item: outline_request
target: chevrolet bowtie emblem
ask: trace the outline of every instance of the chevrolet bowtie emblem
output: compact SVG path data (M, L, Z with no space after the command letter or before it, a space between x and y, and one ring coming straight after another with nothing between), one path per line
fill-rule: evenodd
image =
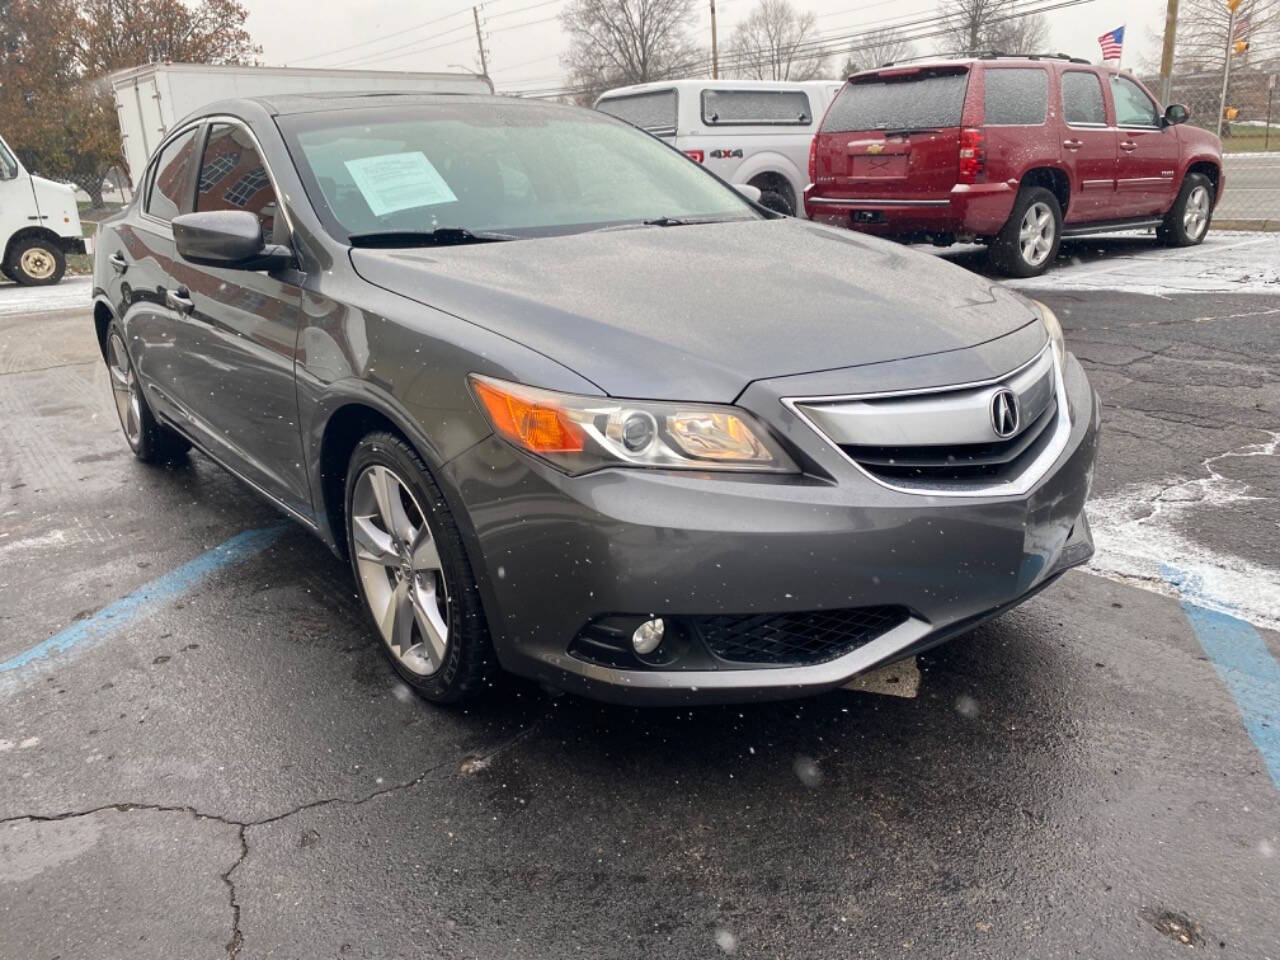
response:
M867 148L867 154L878 154L882 152L884 148L884 145L879 143L872 143Z

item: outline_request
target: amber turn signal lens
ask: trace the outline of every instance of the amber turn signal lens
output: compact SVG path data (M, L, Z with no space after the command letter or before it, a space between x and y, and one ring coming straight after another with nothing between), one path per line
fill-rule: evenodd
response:
M478 379L473 379L473 388L483 404L495 428L509 440L533 453L570 453L583 451L585 443L583 431L556 406L498 388L491 383Z

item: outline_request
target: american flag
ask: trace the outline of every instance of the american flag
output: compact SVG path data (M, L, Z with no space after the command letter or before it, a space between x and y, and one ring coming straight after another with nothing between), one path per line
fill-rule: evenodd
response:
M1125 27L1122 26L1103 35L1098 38L1104 60L1119 59L1121 58Z

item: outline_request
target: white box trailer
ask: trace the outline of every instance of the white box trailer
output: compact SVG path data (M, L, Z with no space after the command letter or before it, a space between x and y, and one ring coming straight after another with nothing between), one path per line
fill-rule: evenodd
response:
M198 108L222 99L280 94L343 92L493 93L492 83L486 76L464 73L282 68L174 63L161 63L127 69L110 75L121 132L123 148L131 178L136 177L172 125Z

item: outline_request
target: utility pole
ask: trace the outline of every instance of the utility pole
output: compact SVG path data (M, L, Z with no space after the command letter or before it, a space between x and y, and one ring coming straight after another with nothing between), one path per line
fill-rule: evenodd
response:
M1241 0L1226 0L1230 11L1224 54L1223 76L1217 124L1217 136L1222 136L1230 71L1237 14L1237 9L1240 4Z
M1159 95L1162 106L1167 107L1172 97L1171 84L1171 77L1173 66L1175 46L1175 38L1178 15L1178 6L1179 0L1168 0L1167 10L1160 69L1159 88Z
M715 0L710 0L711 42L712 64L712 79L719 79L718 68L717 22Z
M473 17L478 45L480 62L482 67L482 75L488 76L486 53L478 14L478 8L473 5Z

